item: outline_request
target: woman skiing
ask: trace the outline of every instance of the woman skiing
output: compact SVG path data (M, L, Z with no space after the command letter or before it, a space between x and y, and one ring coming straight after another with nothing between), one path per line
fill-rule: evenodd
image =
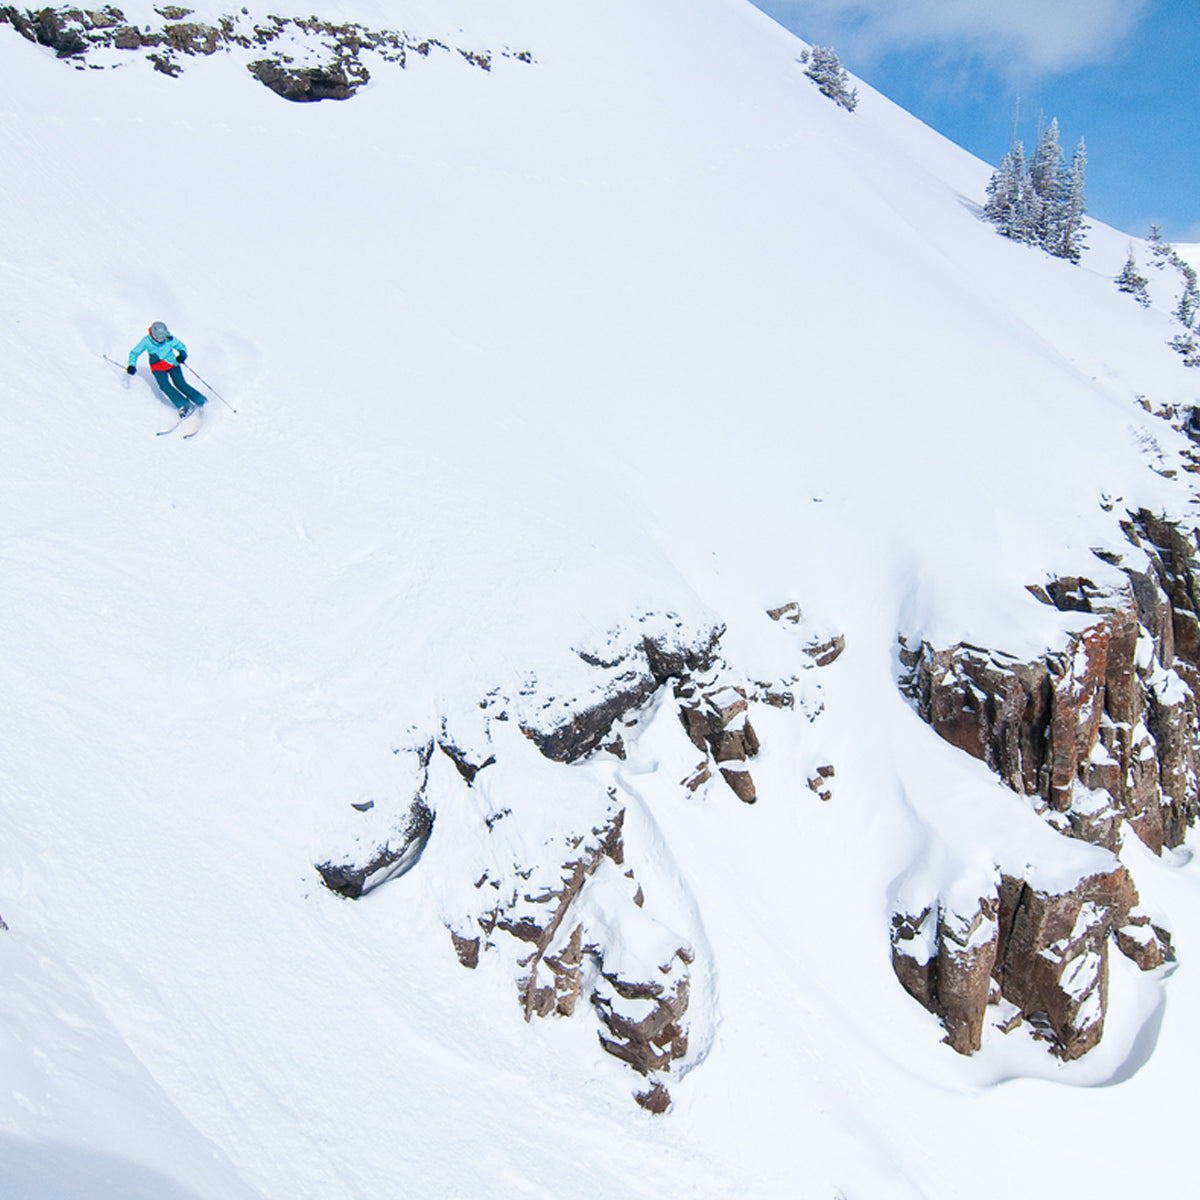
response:
M207 397L186 382L180 364L186 361L187 353L184 343L172 335L164 322L156 321L148 328L148 336L144 338L130 351L127 370L130 375L136 374L138 357L148 350L152 375L161 390L183 418L194 409L204 405Z

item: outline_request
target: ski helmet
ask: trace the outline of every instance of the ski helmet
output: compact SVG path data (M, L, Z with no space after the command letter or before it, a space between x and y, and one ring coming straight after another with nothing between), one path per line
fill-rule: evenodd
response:
M148 331L152 339L159 343L167 341L171 336L170 332L166 324L161 321L155 321L150 326Z

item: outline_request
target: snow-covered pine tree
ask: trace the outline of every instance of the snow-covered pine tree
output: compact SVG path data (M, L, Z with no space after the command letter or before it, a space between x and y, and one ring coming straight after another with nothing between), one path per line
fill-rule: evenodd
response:
M1151 224L1148 240L1151 253L1155 260L1153 265L1160 270L1171 264L1171 260L1175 254L1174 248L1162 238L1161 229L1157 224Z
M1191 332L1177 334L1168 344L1179 353L1183 358L1184 365L1190 367L1200 367L1200 348Z
M1022 143L1016 139L989 182L983 215L1002 235L1038 246L1052 254L1078 263L1083 246L1085 205L1084 192L1086 154L1082 139L1068 171L1060 144L1057 121L1040 133L1036 150L1026 168Z
M1058 217L1057 246L1047 248L1051 253L1077 263L1086 244L1084 240L1086 205L1084 190L1086 178L1086 147L1082 137L1072 157L1071 165L1065 176Z
M1126 261L1122 270L1115 280L1116 285L1121 292L1132 295L1138 303L1145 307L1149 307L1151 302L1147 290L1149 279L1139 273L1132 245L1130 245Z
M1200 312L1200 281L1196 270L1180 256L1174 246L1162 238L1160 227L1152 224L1149 239L1150 249L1155 258L1155 266L1162 270L1169 265L1179 273L1183 281L1183 287L1174 314L1176 318L1190 333ZM1182 339L1176 338L1172 345L1188 358L1188 354L1178 343ZM1192 358L1199 352L1190 347ZM1198 361L1187 365L1200 365Z
M1021 233L1020 240L1035 246L1041 245L1045 227L1045 203L1034 185L1031 173L1027 170L1022 179L1019 206Z
M1048 127L1041 131L1029 168L1030 183L1041 203L1036 222L1030 230L1030 241L1049 251L1060 243L1063 214L1063 196L1065 188L1065 160L1060 144L1057 120L1053 119Z
M816 83L822 94L833 100L848 111L853 111L858 101L857 90L849 86L849 76L832 47L814 46L803 51L799 61L806 65L805 74Z
M1020 241L1027 241L1025 191L1026 170L1023 144L1015 139L1012 145L993 174L987 188L987 198L983 210L983 216L994 225L1002 235Z
M1200 312L1200 292L1196 270L1183 260L1176 253L1174 262L1184 281L1184 287L1175 310L1175 316L1180 323L1190 330L1194 326L1198 312Z
M1155 258L1155 265L1160 269L1170 266L1179 272L1183 280L1183 287L1173 315L1184 328L1184 332L1171 339L1169 345L1183 356L1185 366L1200 367L1200 346L1194 336L1197 315L1200 311L1200 280L1195 269L1180 256L1174 246L1164 240L1158 225L1152 225L1149 240L1151 252Z

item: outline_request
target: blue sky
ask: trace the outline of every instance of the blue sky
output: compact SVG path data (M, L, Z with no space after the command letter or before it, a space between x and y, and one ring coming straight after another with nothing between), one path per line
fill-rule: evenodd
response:
M833 46L848 69L955 142L995 165L1011 142L1015 103L1020 97L1020 135L1028 149L1036 139L1039 116L1056 117L1068 156L1082 136L1088 148L1088 207L1093 218L1142 237L1156 221L1169 240L1200 242L1200 2L1196 0L754 0L757 6L809 42Z

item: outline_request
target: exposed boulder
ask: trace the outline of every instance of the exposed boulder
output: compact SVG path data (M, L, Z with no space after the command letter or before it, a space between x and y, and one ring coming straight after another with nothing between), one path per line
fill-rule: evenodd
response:
M980 1048L987 1005L998 995L1018 1008L1022 1016L1042 1023L1049 1029L1055 1055L1068 1060L1080 1057L1101 1040L1107 1005L1109 936L1126 928L1138 896L1128 872L1118 864L1112 871L1087 876L1065 893L1039 889L1020 877L1002 875L996 893L980 898L975 909L960 913L940 902L914 914L897 914L893 919L893 965L899 981L914 998L941 1017L947 1031L946 1041L959 1053L968 1054Z
M675 686L675 697L681 701L680 718L690 739L699 750L712 757L725 780L742 802L753 803L758 796L750 771L742 764L759 753L759 739L749 720L749 700L746 688L726 685L704 691L690 680ZM712 776L707 757L693 778L701 782Z
M1143 914L1131 914L1128 923L1115 931L1115 942L1120 951L1143 971L1150 971L1176 960L1170 933L1162 927L1152 924L1149 917Z
M837 634L824 639L810 642L805 648L805 652L812 658L818 667L824 667L830 665L838 659L845 650L846 643L844 635Z
M481 940L478 936L474 937L465 937L450 929L451 938L457 957L462 965L469 969L475 969L478 965L481 946Z
M818 766L807 782L808 787L824 802L831 801L833 794L832 790L834 777L836 773L833 764L823 764Z
M271 90L285 99L295 102L313 102L327 99L344 100L353 95L356 89L370 78L364 67L361 78L349 79L341 66L314 68L291 68L271 60L261 60L249 64L248 69L252 75Z
M1067 1060L1077 1058L1096 1045L1101 1038L1107 1005L1109 934L1124 924L1137 902L1136 888L1124 866L1113 871L1081 879L1074 889L1064 893L1050 893L1030 886L1025 880L1004 876L1000 890L1000 938L995 971L1003 996L1027 1015L1044 1013L1055 1035L1054 1053Z
M89 46L77 28L73 27L70 15L48 7L38 11L22 11L10 6L0 7L0 24L8 23L28 40L52 49L60 59L83 54Z
M188 55L211 55L220 48L224 40L222 29L200 23L177 23L164 26L164 38L169 46L180 53ZM170 10L183 15L188 15L186 10Z
M324 883L332 891L349 899L357 899L389 880L397 878L412 869L420 859L432 833L435 820L434 810L426 795L434 743L431 739L407 751L412 783L411 799L398 805L393 800L377 803L372 799L351 804L356 814L338 834L343 849L314 865Z
M328 889L348 898L356 899L385 882L405 874L418 862L431 834L435 815L422 798L417 797L383 839L369 837L362 840L345 855L315 865Z

